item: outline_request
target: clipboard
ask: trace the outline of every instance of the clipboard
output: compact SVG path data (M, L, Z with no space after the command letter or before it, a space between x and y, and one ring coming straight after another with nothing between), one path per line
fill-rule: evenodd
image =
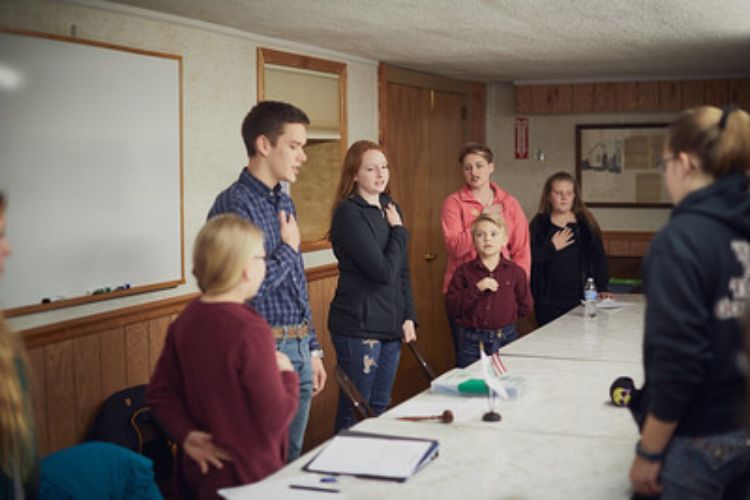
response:
M352 431L343 431L335 437L302 468L306 471L325 474L348 475L365 478L404 482L438 456L439 444L437 440Z

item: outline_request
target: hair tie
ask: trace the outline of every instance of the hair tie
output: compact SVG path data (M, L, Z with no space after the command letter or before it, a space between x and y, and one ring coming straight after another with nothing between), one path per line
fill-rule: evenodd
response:
M719 121L718 126L720 131L724 130L726 126L729 114L737 109L737 106L733 105L728 105L723 108L722 116Z

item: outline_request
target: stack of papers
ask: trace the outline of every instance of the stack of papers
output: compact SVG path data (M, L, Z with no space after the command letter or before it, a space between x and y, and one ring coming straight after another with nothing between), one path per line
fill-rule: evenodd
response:
M432 440L349 431L345 431L334 437L324 449L319 453L303 468L307 471L329 474L352 475L371 478L404 481L410 477L435 458L438 453L438 441Z

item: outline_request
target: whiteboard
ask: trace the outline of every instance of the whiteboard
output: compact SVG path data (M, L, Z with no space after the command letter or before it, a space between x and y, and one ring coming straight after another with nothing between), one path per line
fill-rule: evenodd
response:
M10 309L39 303L45 298L65 304L70 299L90 296L94 290L130 286L129 292L175 285L184 281L182 235L181 58L61 38L13 33L0 33L0 188L10 203L6 212L7 234L15 252L6 263L6 273L0 282L0 308ZM108 297L104 293L90 300Z

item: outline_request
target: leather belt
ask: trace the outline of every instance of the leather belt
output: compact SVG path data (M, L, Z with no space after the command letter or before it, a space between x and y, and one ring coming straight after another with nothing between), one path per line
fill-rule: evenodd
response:
M299 339L307 337L309 334L309 325L305 323L300 325L278 326L271 327L271 331L275 339L281 339L285 337Z

